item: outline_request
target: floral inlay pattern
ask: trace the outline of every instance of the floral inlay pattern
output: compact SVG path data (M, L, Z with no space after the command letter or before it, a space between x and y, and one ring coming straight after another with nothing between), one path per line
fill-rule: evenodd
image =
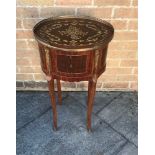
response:
M41 23L36 27L35 32L38 38L44 42L53 46L60 47L70 48L74 48L91 47L96 45L94 44L100 44L106 42L107 42L112 38L113 34L113 29L111 25L104 21L103 23L99 21L96 20L78 18L58 19L51 19L53 18Z
M72 25L71 25L68 27L69 28L64 31L60 31L58 32L62 35L66 35L71 37L71 39L76 40L77 40L86 35L88 32L84 32L82 31L78 28Z

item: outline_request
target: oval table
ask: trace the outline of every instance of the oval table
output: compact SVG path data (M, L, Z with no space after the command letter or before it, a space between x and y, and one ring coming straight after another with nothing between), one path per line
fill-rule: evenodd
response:
M93 102L96 89L96 85L98 77L105 71L106 67L106 61L108 46L109 42L112 40L114 33L114 29L112 25L106 21L91 17L67 16L61 16L59 17L54 17L42 20L34 26L33 31L35 37L38 43L39 50L41 62L41 67L44 73L46 74L48 83L49 91L53 113L53 126L56 131L57 127L57 115L55 98L54 91L54 78L57 82L58 94L59 103L61 104L62 97L61 96L61 87L60 80L72 82L84 81L88 81L88 89L87 112L87 128L89 132L91 128L91 115L93 108Z

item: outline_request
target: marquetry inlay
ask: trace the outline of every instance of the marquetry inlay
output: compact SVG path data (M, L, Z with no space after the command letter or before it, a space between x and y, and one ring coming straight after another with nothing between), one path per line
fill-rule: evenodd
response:
M112 39L113 33L113 29L111 25L105 21L101 21L95 20L97 21L88 18L84 19L80 18L76 17L78 18L61 18L57 19L53 18L46 19L42 21L35 26L35 35L37 39L52 46L60 48L81 48L88 47L86 48L92 47L96 44L97 45L106 43Z

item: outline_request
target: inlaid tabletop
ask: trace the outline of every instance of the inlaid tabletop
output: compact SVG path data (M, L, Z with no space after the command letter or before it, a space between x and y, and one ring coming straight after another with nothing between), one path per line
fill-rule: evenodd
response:
M81 49L93 49L104 46L105 45L112 40L114 32L114 30L113 26L109 23L103 20L100 20L96 18L88 17L67 16L63 16L59 17L54 17L46 19L43 20L36 24L33 30L35 38L40 42L50 47L61 49L74 49L72 50Z

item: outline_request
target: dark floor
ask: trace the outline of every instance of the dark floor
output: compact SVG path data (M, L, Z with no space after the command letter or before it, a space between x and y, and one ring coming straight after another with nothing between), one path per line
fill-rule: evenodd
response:
M58 131L52 131L52 112L48 92L17 92L17 155L137 155L137 133L138 123L137 116L138 118L137 110L138 112L137 101L137 92L97 92L95 97L94 108L92 116L92 132L88 133L86 129L86 108L87 92L63 92L63 99L62 106L57 105L58 117Z

